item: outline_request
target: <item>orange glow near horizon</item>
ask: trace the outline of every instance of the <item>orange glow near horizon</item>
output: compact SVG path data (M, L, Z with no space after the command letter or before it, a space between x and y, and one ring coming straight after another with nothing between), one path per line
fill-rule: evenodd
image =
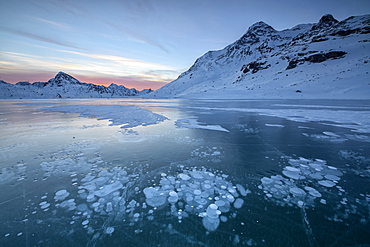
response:
M155 90L163 86L169 82L162 81L146 80L142 78L135 78L131 77L121 78L115 78L100 76L91 76L79 75L75 76L71 74L70 75L74 77L81 82L88 83L92 83L92 84L105 86L107 87L113 83L119 85L125 86L127 88L134 88L138 90L149 89ZM21 81L27 81L31 83L38 81L46 82L55 76L56 73L40 72L42 73L18 73L6 74L2 73L0 76L0 80L10 83L14 84Z

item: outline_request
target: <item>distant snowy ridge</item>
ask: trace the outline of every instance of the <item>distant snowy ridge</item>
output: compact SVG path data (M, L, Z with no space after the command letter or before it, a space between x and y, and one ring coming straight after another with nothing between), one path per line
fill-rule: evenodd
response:
M36 82L32 83L26 82L18 82L16 85L0 81L0 98L114 98L130 96L135 96L149 93L151 89L145 89L141 91L134 89L129 89L123 86L117 85L112 83L109 87L88 83L84 83L79 81L73 77L63 72L59 72L55 77L46 82Z
M221 50L208 52L196 60L189 70L183 73L174 81L151 93L152 97L177 98L236 98L240 99L255 98L293 98L370 99L370 15L351 17L339 22L331 15L325 15L315 24L302 24L279 32L264 22L258 22L251 26L243 36L238 40Z

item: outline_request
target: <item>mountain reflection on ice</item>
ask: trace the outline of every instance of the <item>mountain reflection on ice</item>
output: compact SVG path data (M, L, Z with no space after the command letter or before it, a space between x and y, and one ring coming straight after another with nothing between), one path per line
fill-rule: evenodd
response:
M76 100L33 102L7 101L0 104L2 138L0 144L0 246L240 246L348 246L368 244L370 214L369 173L370 156L368 145L370 138L365 117L353 124L348 117L367 113L370 108L366 102L348 102L333 115L339 102L317 102L321 105L328 103L324 108L312 107L304 120L303 116L310 102L302 102L302 112L291 108L300 109L298 102L280 104L266 101L239 101L121 100ZM109 121L78 116L71 109L93 111L94 107L76 107L80 105L100 105L98 111L102 114L105 104L131 107L114 107L110 109L127 109L132 113L138 110L149 118L145 121L139 117L129 116L139 126L127 128L109 125ZM47 105L60 110L59 106L72 105L69 113L51 112L39 112L38 107ZM343 110L356 112L332 121ZM126 124L123 118L114 123ZM322 121L318 120L323 115L329 115Z

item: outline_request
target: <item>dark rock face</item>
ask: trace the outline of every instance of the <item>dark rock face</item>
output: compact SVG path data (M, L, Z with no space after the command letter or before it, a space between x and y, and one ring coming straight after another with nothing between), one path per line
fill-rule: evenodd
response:
M305 61L313 63L320 63L325 61L329 59L338 59L344 57L347 53L343 51L329 51L331 52L323 53L318 53L314 54L304 57L301 59L296 59L290 60L286 70L295 68L296 67L300 64L303 64Z
M269 68L270 66L269 64L265 66L262 66L266 64L266 62L259 62L255 61L253 62L252 62L243 66L241 70L244 73L248 73L250 70L252 74L253 74L259 71L260 70Z
M320 29L325 28L327 28L334 25L334 24L338 23L338 19L337 21L331 14L327 14L323 16L322 16L318 23L312 27L311 31Z
M16 85L24 86L28 86L31 85L29 82L25 81L21 82L16 83Z
M314 63L319 63L327 60L328 59L334 59L341 58L347 53L343 51L332 51L332 52L316 54L311 55L305 58L305 60Z

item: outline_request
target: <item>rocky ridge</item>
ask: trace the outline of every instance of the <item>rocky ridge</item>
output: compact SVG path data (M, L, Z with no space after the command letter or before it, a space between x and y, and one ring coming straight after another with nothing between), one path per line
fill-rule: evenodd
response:
M46 82L36 82L32 83L26 82L19 82L14 85L0 80L0 98L102 98L124 97L131 96L135 96L151 92L150 88L142 91L139 91L135 89L129 89L123 86L114 84L112 83L109 87L87 83L80 82L75 78L63 72L59 72L55 77Z

